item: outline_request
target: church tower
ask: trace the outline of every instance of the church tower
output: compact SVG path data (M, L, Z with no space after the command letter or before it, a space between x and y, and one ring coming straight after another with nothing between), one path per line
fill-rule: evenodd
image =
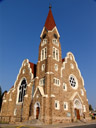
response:
M43 113L44 118L47 119L48 122L46 123L52 123L52 118L51 120L52 114L52 107L51 109L53 102L52 104L54 96L53 94L54 92L56 93L54 88L54 84L57 84L55 85L60 86L60 70L62 62L61 47L59 39L60 39L60 36L58 31L52 14L51 7L49 7L49 12L44 26L40 36L41 41L40 43L39 50L39 54L37 66L37 72L36 77L37 75L35 82L35 89L38 88L42 88L46 97L43 102L44 102L43 109L44 113Z
M60 70L62 62L61 49L60 40L59 42L60 36L56 26L54 19L52 14L51 7L49 7L49 12L44 26L40 36L41 40L39 48L39 54L37 66L37 78L35 82L35 87L42 87L47 98L44 101L44 108L45 110L44 115L47 120L49 119L48 123L51 123L52 111L51 106L52 108L52 100L54 96L53 94L54 90L54 85L53 87L54 82L57 86L60 86L60 79L59 81L60 74Z
M60 37L60 36L56 27L56 26L52 13L51 8L49 8L49 12L44 26L42 32L40 36L41 40L39 48L39 54L37 68L37 76L38 76L40 81L39 84L43 84L43 81L46 86L44 86L44 90L45 94L48 94L51 89L52 84L51 80L50 82L47 82L47 77L50 76L59 77L60 75L61 74L57 73L58 69L61 68L62 57L61 56L61 46L59 41ZM45 84L50 83L51 82L50 86Z

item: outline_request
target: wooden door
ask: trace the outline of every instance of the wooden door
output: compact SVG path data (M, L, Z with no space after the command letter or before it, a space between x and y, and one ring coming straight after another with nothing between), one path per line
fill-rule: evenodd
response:
M79 109L76 109L76 111L77 119L80 120L80 116Z
M36 119L38 119L39 115L39 107L37 107L36 110Z

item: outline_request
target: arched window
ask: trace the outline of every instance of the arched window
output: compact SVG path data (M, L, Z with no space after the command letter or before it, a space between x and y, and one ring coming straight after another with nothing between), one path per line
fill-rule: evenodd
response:
M26 87L27 85L25 77L22 81L20 86L19 87L19 93L18 102L22 102L24 97L26 93Z

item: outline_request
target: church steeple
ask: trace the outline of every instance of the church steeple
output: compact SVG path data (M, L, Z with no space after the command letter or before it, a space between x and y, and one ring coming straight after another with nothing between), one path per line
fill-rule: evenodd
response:
M49 11L45 24L45 26L47 30L51 30L56 26L53 16L51 9L51 7L49 7Z
M49 32L53 30L54 29L55 29L59 38L60 38L60 36L56 26L54 18L51 10L51 6L49 6L49 10L48 15L46 19L45 24L41 33L40 38L42 38L42 34L43 35L45 30L47 30L47 32Z

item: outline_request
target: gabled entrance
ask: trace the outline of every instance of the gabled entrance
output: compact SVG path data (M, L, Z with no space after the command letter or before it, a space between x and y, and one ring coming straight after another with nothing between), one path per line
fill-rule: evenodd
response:
M74 110L75 116L79 121L80 119L80 115L82 115L82 105L79 99L75 99L74 102Z

